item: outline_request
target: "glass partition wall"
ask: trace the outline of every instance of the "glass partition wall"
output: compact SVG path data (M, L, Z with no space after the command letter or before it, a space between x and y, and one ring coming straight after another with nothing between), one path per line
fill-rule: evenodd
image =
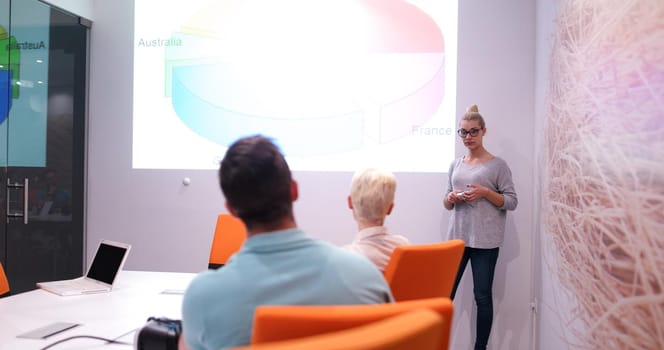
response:
M0 171L0 197L0 260L8 276L12 294L34 289L36 282L77 277L83 273L84 259L84 231L83 227L84 199L84 162L88 33L87 21L36 0L0 0L0 166L5 171Z

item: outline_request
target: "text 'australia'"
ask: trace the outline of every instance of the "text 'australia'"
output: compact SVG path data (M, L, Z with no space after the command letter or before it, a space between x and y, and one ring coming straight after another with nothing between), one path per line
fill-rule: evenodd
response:
M147 39L141 38L138 43L138 47L159 47L178 46L182 46L182 39L177 38L161 39Z

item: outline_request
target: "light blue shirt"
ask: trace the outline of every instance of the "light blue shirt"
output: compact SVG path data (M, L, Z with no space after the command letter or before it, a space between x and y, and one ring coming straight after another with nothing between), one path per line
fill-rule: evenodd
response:
M283 305L366 304L392 302L393 298L383 276L369 260L362 256L309 237L298 228L256 235L247 239L239 252L234 255L226 265L219 269L202 272L191 283L185 292L182 309L184 342L193 350L217 350L227 347L249 344L255 307L262 305Z

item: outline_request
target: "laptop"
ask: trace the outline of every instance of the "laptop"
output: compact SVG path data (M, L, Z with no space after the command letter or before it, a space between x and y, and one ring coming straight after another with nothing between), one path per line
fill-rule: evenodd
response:
M119 272L123 266L130 250L131 245L107 240L101 240L91 264L85 276L73 279L65 280L42 282L37 282L37 287L56 294L64 296L79 295L92 293L111 292L114 283Z

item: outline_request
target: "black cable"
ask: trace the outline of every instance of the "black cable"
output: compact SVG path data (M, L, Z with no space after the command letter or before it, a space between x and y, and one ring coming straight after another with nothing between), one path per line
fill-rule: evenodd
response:
M99 340L104 341L107 343L111 344L132 345L134 344L126 342L95 336L85 335L75 335L77 336L73 336L66 338L62 339L50 344L45 347L44 347L39 350L45 350L50 348L63 342L78 338L87 338Z
M131 330L116 337L111 340L116 341L121 338L125 336L134 332L138 331L141 328L135 328Z

